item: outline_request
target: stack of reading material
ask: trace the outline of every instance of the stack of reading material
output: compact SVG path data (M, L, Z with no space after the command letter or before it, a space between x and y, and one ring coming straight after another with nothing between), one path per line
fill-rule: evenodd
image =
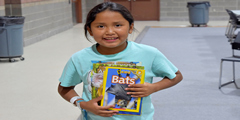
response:
M144 67L140 65L142 64L139 62L122 62L116 61L118 62L98 61L93 61L93 68L91 72L91 83L92 99L97 97L101 95L103 95L103 99L101 101L100 105L102 106L115 105L115 107L110 109L111 110L117 110L119 111L119 115L141 115L142 98L139 98L131 97L131 95L127 94L128 91L124 90L131 84L143 84L144 82L145 72Z

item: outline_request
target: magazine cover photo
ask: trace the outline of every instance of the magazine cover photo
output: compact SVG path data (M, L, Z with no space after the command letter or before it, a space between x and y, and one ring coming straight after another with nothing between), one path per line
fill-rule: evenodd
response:
M102 92L103 98L101 102L101 106L115 105L116 106L110 110L118 110L120 115L121 114L140 115L141 113L141 103L142 98L139 98L131 97L131 95L127 94L128 91L124 90L131 84L143 84L144 82L144 77L145 71L142 69L125 68L119 67L106 67L104 74L103 81L103 90Z

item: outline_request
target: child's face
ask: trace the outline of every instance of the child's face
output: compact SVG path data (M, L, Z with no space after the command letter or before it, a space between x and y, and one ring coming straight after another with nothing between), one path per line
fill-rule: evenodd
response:
M111 49L111 51L115 51L116 52L115 53L120 52L125 49L127 45L126 41L129 33L130 34L131 34L133 29L133 24L130 26L128 21L118 12L111 11L107 10L104 11L97 14L95 19L91 24L91 28L88 28L88 31L93 38L94 38L97 43L99 43L98 50L100 53L105 54L109 54L105 52L103 52ZM114 52L110 52L113 54Z

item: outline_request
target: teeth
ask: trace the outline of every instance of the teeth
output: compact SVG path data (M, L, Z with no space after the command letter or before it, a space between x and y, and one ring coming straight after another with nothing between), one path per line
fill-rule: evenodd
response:
M117 38L104 38L108 40L116 39Z

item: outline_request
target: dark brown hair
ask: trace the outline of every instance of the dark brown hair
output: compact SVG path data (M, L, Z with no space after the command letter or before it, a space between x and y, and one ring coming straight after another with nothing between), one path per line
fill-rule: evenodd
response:
M128 9L125 7L123 5L112 2L106 2L99 4L90 10L90 11L87 16L86 22L84 28L85 32L85 36L89 41L88 37L87 32L88 34L87 28L91 28L91 24L95 19L97 14L103 11L108 10L118 12L129 22L129 26L131 26L134 21L133 17Z

